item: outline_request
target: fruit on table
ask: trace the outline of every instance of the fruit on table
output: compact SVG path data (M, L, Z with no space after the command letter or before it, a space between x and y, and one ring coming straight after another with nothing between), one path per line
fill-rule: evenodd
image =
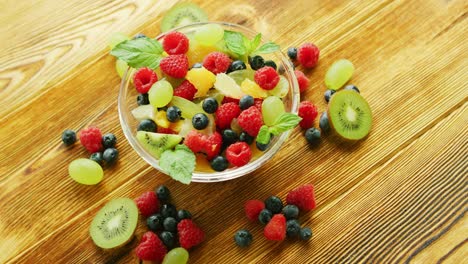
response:
M288 94L289 90L289 83L287 79L283 76L280 76L280 79L277 85L273 89L268 91L270 95L276 96L280 98L283 98Z
M319 48L315 45L311 43L303 43L297 50L297 59L301 65L305 68L313 68L317 64L319 57Z
M149 103L155 107L163 107L167 105L172 99L173 95L173 89L172 85L168 82L164 80L160 80L153 84L151 88L148 93Z
M216 81L214 82L214 86L219 92L228 97L233 98L239 99L245 94L241 89L239 85L230 77L226 74L225 73L221 73L216 75Z
M134 108L131 112L134 118L140 121L147 119L153 119L155 115L155 110L156 108L152 105L148 104L146 105L141 105L136 108Z
M186 119L192 119L193 116L198 113L202 113L203 111L202 107L201 107L197 104L193 103L193 102L181 97L175 96L174 95L170 103L170 104L179 108L181 112L181 116Z
M190 83L194 85L197 90L195 97L201 97L207 94L208 90L213 87L213 83L214 84L216 80L216 76L211 72L203 67L199 68L194 68L188 71L186 76L185 77Z
M268 96L262 103L262 111L263 122L268 126L272 126L280 115L285 112L284 104L280 98L275 96Z
M118 198L108 202L105 206L101 208L93 219L89 230L91 238L96 245L105 249L115 248L123 245L132 239L134 233L138 222L138 210L134 201L128 198Z
M235 82L239 85L240 85L247 79L253 81L254 81L254 79L255 71L251 69L246 69L242 70L238 70L228 73L228 76L235 80Z
M325 77L325 84L327 88L333 90L337 90L343 86L352 77L354 70L354 65L348 60L344 59L340 59L332 64L327 71Z
M103 178L103 170L101 166L96 162L90 159L80 158L73 161L69 164L68 171L71 178L77 182L81 184L88 185L94 185L100 182Z
M241 84L241 90L244 94L249 95L255 98L264 98L268 96L268 91L261 88L258 84L253 81L249 79L244 79L244 80Z
M168 149L172 149L174 147L182 141L182 137L180 135L176 135L156 133L149 132L143 131L138 131L136 137L139 142L143 148L156 158L160 157L161 153Z
M241 247L245 247L249 246L252 242L253 238L252 234L247 230L244 229L237 231L234 237L234 239L237 245Z
M198 22L204 22L208 21L208 17L206 13L199 7L195 4L186 2L184 3L180 3L173 6L165 15L161 23L161 31L165 32L173 28L182 26Z
M69 146L75 143L77 139L76 137L76 133L73 130L67 129L63 131L62 136L62 140L65 145Z

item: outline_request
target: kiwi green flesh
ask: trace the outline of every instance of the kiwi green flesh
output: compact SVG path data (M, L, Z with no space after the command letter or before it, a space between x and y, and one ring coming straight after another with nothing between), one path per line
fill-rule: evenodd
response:
M204 11L199 7L195 4L191 3L181 3L177 4L170 9L163 18L161 24L161 31L166 32L174 28L198 22L208 22L208 17L205 11Z
M357 92L349 90L345 90L337 92L333 95L329 103L328 112L328 116L332 127L338 135L347 140L359 140L367 136L371 129L372 125L372 112L366 100Z
M136 137L145 150L149 152L153 156L159 160L161 153L168 149L172 149L175 146L182 141L182 137L179 135L156 133L142 131L138 131Z
M118 198L108 202L97 214L92 221L89 231L92 239L97 246L104 249L109 249L118 247L124 245L131 240L135 231L138 221L138 209L134 201L128 198Z

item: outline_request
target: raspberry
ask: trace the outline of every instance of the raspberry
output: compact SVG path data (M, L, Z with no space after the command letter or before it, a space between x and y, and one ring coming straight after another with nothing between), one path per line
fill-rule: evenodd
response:
M162 59L160 63L160 67L163 72L168 75L175 78L184 78L188 70L189 64L187 56L184 54L181 55L170 55Z
M244 142L236 142L238 143L231 144L226 150L226 158L229 162L235 166L240 167L245 165L250 161L252 154L251 150L248 144Z
M286 220L283 214L275 214L272 218L267 224L264 229L264 235L268 240L281 241L285 239L286 233Z
M297 59L301 65L305 68L310 68L315 67L317 63L319 58L319 52L320 54L319 48L315 45L311 43L305 43L300 47L298 48L297 53Z
M177 228L179 239L180 246L186 249L190 249L190 248L199 244L204 241L205 235L205 234L202 229L201 229L190 219L183 219L178 223Z
M245 204L245 206L244 207L247 218L251 221L257 221L260 213L265 207L264 202L260 200L248 200Z
M313 185L309 184L298 187L287 194L287 196L286 200L288 204L296 205L300 210L308 211L315 208L316 206L315 198L314 193L314 189Z
M310 81L304 74L304 73L298 70L295 70L295 74L298 82L300 92L302 93L303 92L308 88Z
M91 153L94 153L99 151L102 150L102 135L100 130L96 127L88 127L88 128L81 130L79 136L81 144Z
M230 102L231 103L226 103L219 106L215 113L215 117L216 125L220 130L225 129L230 127L231 121L239 115L241 111L239 106L238 103Z
M169 128L166 128L159 126L157 128L157 133L166 134L177 134L176 132Z
M158 81L158 78L156 74L152 69L145 67L146 68L141 68L134 74L133 78L134 84L136 89L139 93L144 94L148 92L154 83Z
M256 106L252 106L247 109L241 112L237 119L238 123L243 130L251 136L255 137L257 136L260 129L263 124L262 117L262 115L260 111Z
M191 84L188 80L184 80L176 89L175 87L173 95L181 97L191 101L193 100L197 90L193 84Z
M224 96L222 101L221 104L223 104L233 102L237 104L239 104L240 99L232 98L233 97Z
M135 250L137 257L142 260L149 261L162 261L167 253L167 250L162 242L154 232L148 231L142 237L140 243Z
M313 124L318 114L318 110L317 107L310 102L308 101L302 101L299 106L298 115L298 116L302 118L302 119L299 124L303 129L307 129L313 126Z
M139 197L135 200L135 201L140 212L143 216L147 217L157 212L159 208L159 202L157 197L155 193L149 191L144 193Z
M267 90L272 90L278 83L280 79L278 74L274 68L267 66L261 68L255 72L254 79L255 81L262 89Z
M226 72L229 67L231 63L231 59L225 54L220 52L210 52L204 59L203 63L203 67L204 67L210 71L215 74Z
M168 54L172 55L183 54L187 52L189 48L189 39L183 34L179 32L172 32L167 34L164 38L163 43L163 48Z
M254 105L260 112L262 111L262 107L263 99L257 98L256 98L254 100Z
M220 150L222 146L222 136L217 132L216 132L209 136L206 135L194 130L193 130L187 134L184 140L184 144L188 147L195 153L199 153L199 152L207 154L207 159L210 160L219 154Z

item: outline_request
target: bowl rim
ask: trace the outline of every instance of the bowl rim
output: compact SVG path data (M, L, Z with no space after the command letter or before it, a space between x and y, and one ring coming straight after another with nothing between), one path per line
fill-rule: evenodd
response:
M192 182L218 182L230 180L246 175L261 167L277 153L292 131L291 129L274 138L274 141L267 151L263 152L258 158L244 166L231 168L220 172L200 172L194 171L192 175ZM164 174L168 174L159 167L159 161L147 152L137 141L129 125L128 114L125 108L129 109L126 102L126 97L127 87L126 82L130 67L125 72L122 78L119 91L118 104L119 121L125 137L131 146L143 160L156 169ZM299 86L296 78L292 78L295 74L288 57L280 50L273 53L279 58L285 70L285 74L287 73L288 81L291 86L288 90L292 91L291 98L291 108L290 113L297 114L300 98ZM190 24L175 28L160 34L153 39L159 40L171 32L176 31L181 31L209 24L217 24L223 26L223 30L227 27L244 33L247 32L254 35L261 33L262 37L261 43L266 43L269 39L261 32L257 32L252 29L233 23L218 21L213 22L199 22Z

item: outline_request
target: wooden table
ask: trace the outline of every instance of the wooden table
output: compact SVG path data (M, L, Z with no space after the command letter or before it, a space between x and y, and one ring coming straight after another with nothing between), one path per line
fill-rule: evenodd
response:
M89 224L96 213L110 198L123 197L135 198L163 183L171 188L176 206L191 209L197 222L206 230L208 240L190 253L190 263L440 263L461 263L468 260L466 202L468 142L468 89L467 2L462 0L374 0L351 1L337 0L257 1L235 0L229 1L201 0L195 1L208 12L211 19L239 23L266 33L285 50L309 40L321 48L320 64L307 74L311 79L311 87L302 97L316 103L321 111L325 109L323 77L328 66L338 58L348 58L357 66L352 82L359 87L373 109L374 125L369 138L355 146L340 145L325 137L319 148L311 150L297 128L278 155L255 173L232 181L217 183L183 185L158 172L140 159L124 138L118 119L117 102L119 79L114 70L115 59L108 55L107 38L111 33L119 31L131 35L142 32L150 36L158 35L161 16L176 1L56 1L52 0L24 1L3 0L0 4L1 15L0 32L0 263L138 263L133 251L146 227L141 219L135 240L120 250L106 252L95 247L88 234ZM241 207L246 199L264 199L271 195L285 196L290 189L305 183L312 183L316 186L317 209L300 217L303 225L312 227L314 233L312 241L273 243L262 238L262 226L248 222ZM92 124L117 135L121 158L115 167L105 170L105 179L98 186L82 186L69 179L67 167L72 160L89 155L78 143L69 150L60 141L61 132L67 128L79 130ZM255 241L248 249L240 249L233 243L233 234L240 228L250 228Z

